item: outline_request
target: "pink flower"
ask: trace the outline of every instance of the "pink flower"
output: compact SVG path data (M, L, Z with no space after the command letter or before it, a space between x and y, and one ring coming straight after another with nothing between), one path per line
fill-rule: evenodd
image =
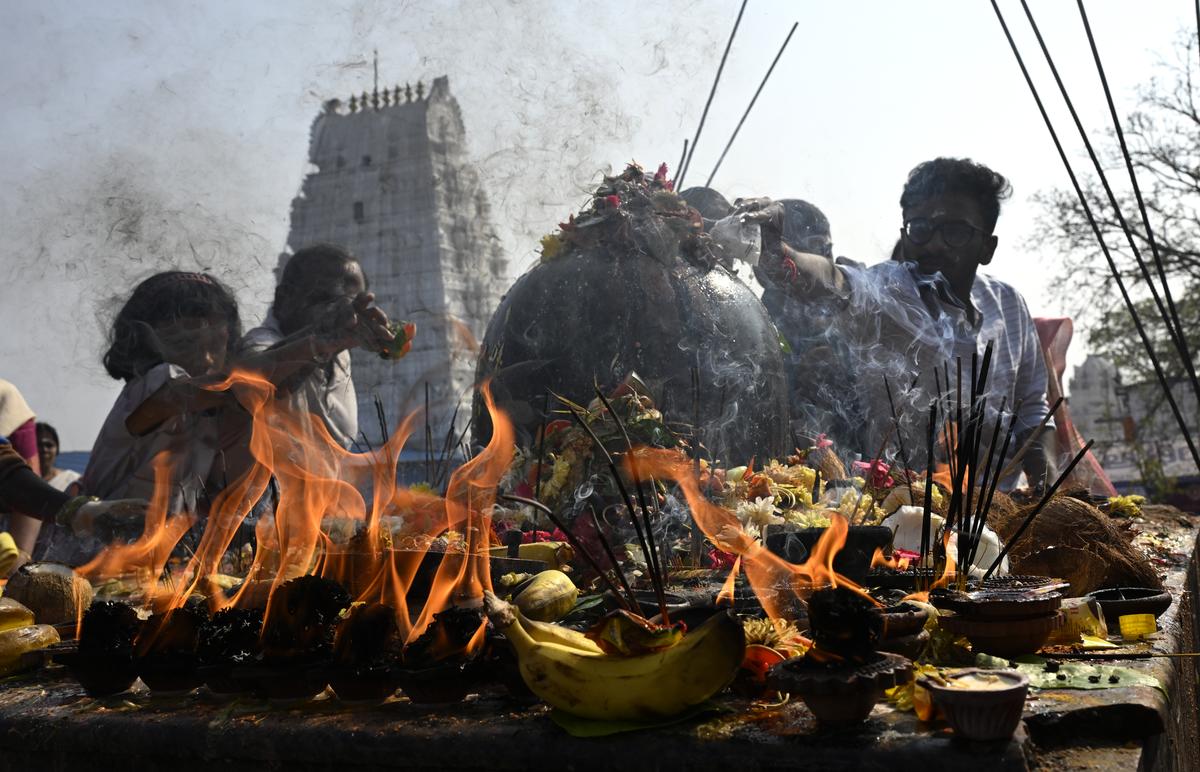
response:
M621 203L620 197L614 194L606 196L604 200L609 207L614 208L618 208Z

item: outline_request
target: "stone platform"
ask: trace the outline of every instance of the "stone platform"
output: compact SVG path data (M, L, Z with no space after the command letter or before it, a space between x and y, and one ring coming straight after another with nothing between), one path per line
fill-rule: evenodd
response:
M807 709L797 701L775 707L730 703L732 710L665 728L587 739L573 738L553 723L545 706L526 706L493 689L452 706L420 706L400 697L376 707L346 706L329 695L298 706L272 705L248 698L222 702L202 691L176 699L151 698L140 684L123 699L100 701L89 698L60 668L0 684L0 770L227 770L409 769L568 770L662 770L726 768L732 770L924 770L1131 769L1192 770L1200 754L1195 658L1154 657L1150 654L1193 652L1198 648L1194 592L1200 588L1195 560L1196 533L1190 520L1171 509L1148 517L1142 527L1155 543L1175 602L1160 620L1161 631L1152 642L1121 649L1103 664L1117 664L1155 675L1164 689L1139 686L1091 690L1042 690L1030 694L1022 727L1011 741L994 745L959 743L944 726L923 724L881 702L865 725L848 730L819 729Z

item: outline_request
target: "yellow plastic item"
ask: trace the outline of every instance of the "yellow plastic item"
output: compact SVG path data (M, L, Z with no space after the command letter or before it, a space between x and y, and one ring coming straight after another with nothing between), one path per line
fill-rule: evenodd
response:
M1122 637L1125 641L1139 640L1158 631L1154 614L1128 614L1119 617L1119 625Z
M0 632L20 627L34 625L34 615L32 611L20 603L10 598L0 598Z
M24 653L38 650L59 642L60 638L55 628L49 625L32 625L0 632L0 677L8 676L19 669L21 664L21 657Z
M19 551L12 536L7 532L0 532L0 577L7 576L11 571L19 559Z

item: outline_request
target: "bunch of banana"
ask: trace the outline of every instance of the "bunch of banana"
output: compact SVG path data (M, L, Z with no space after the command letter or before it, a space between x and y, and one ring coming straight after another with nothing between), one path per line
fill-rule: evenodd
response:
M54 626L34 624L34 616L31 610L10 598L0 598L0 678L8 675L21 668L21 658L24 653L37 650L58 642L60 638Z
M12 536L7 532L0 532L0 577L5 577L10 573L17 563L19 559L20 553Z
M527 619L519 609L487 591L484 602L493 625L506 636L516 653L522 678L533 692L554 708L588 719L651 721L675 716L709 699L732 681L744 657L745 641L742 625L728 612L719 612L670 648L632 656L610 655L581 633L558 626Z

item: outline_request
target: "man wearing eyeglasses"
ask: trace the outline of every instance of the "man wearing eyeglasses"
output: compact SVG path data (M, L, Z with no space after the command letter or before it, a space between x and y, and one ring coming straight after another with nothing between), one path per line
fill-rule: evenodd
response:
M884 378L891 390L911 468L923 467L928 405L940 389L934 378L937 371L957 381L956 368L961 360L964 402L968 396L973 354L979 360L990 340L994 347L986 394L989 431L1002 404L1017 415L1010 456L1028 440L1032 443L1020 463L1032 487L1041 487L1052 468L1052 427L1032 436L1048 411L1046 396L1047 372L1035 328L1024 299L1009 285L978 271L992 261L999 239L993 234L1002 202L1012 192L1005 177L968 159L940 158L920 164L910 172L900 199L902 211L901 238L891 260L870 266L795 250L784 244L767 270L795 296L802 299L832 295L842 301L842 314L834 334L842 336L854 355L857 393L862 411L861 431L856 443L862 455L873 454L894 423ZM764 211L764 231L779 218Z

